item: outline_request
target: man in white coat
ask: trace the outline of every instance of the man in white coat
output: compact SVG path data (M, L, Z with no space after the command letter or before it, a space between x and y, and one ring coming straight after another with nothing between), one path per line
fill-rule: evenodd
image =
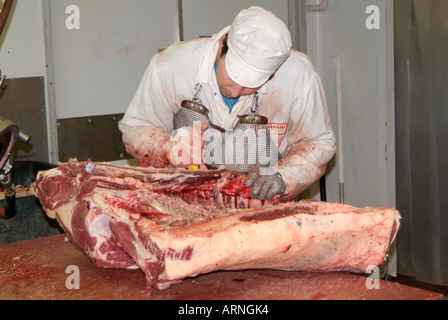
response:
M238 116L250 113L254 93L258 93L259 113L269 119L269 132L276 142L281 158L272 168L273 175L262 174L258 168L252 169L246 178L246 186L251 187L250 196L259 199L271 199L275 196L282 196L291 200L319 179L325 172L327 164L335 153L336 145L323 88L319 77L310 60L306 55L291 49L291 36L285 24L272 13L259 7L251 7L240 12L231 25L209 39L200 39L174 44L162 52L154 56L120 125L126 150L142 166L165 167L172 165L185 168L198 161L170 162L170 154L176 142L173 132L173 119L183 100L191 100L201 85L200 99L209 111L210 122L225 129L233 129L238 120ZM198 148L203 148L205 143L191 143L191 154ZM200 130L207 130L207 125L203 124Z

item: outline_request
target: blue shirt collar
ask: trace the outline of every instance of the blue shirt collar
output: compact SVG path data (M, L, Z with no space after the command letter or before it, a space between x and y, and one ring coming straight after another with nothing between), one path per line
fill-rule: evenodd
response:
M234 106L239 100L240 97L234 98L228 98L221 94L222 97L225 103L229 109L230 114ZM215 61L214 68L216 74L217 67L217 63Z

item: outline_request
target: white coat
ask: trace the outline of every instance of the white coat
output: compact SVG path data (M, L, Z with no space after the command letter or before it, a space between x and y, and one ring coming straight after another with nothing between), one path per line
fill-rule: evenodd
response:
M209 117L211 122L227 129L233 128L237 121L237 116L249 113L253 96L242 96L230 114L219 90L214 69L220 38L229 31L228 26L212 38L176 43L153 57L123 119L119 124L127 151L143 166L163 167L167 165L165 145L170 139L170 134L173 130L173 116L178 111L183 100L191 100L195 92L195 86L198 82L202 84L202 91L200 97L204 106L210 110ZM336 149L336 142L329 115L324 91L319 77L307 55L292 50L291 55L268 82L259 91L259 114L269 118L270 133L278 139L278 148L283 158L279 162L277 170L282 176L291 200L319 179L325 172L327 163L332 159Z

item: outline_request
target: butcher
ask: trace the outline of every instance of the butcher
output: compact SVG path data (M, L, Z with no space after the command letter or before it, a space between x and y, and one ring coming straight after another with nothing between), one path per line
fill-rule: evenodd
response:
M238 121L238 116L250 113L256 95L259 114L268 118L269 133L274 138L279 155L278 161L266 171L254 166L247 175L245 183L250 189L250 196L261 200L282 197L291 201L303 191L324 175L328 163L335 153L336 143L322 83L309 58L303 53L293 50L290 33L285 23L269 11L254 6L241 11L236 17L232 24L210 38L202 38L190 41L175 43L153 57L123 119L119 125L127 152L136 159L140 166L166 167L170 166L186 168L199 162L193 156L199 148L204 153L203 132L211 128L203 121L196 130L192 126L188 149L192 156L182 157L183 161L173 161L172 151L180 140L175 138L178 130L174 130L173 119L181 107L181 102L200 95L200 101L209 111L208 116L211 123L227 130L233 129Z

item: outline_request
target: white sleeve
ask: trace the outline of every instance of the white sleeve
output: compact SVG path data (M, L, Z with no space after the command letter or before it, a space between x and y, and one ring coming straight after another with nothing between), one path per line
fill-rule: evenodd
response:
M294 125L288 133L288 145L286 155L280 160L277 170L281 175L286 185L290 200L292 200L316 181L325 174L327 164L332 158L336 150L336 141L332 126L331 119L329 115L324 90L318 74L314 73L310 78L308 84L297 84L295 90L298 95L294 102L291 123Z
M170 133L173 129L174 103L169 100L172 100L170 88L167 87L166 75L162 74L158 67L158 56L156 55L151 61L139 86L135 95L128 108L122 121L120 122L119 127L123 135L123 139L127 152L136 159L140 166L167 167L167 161L166 154L168 151L168 143L170 139Z

